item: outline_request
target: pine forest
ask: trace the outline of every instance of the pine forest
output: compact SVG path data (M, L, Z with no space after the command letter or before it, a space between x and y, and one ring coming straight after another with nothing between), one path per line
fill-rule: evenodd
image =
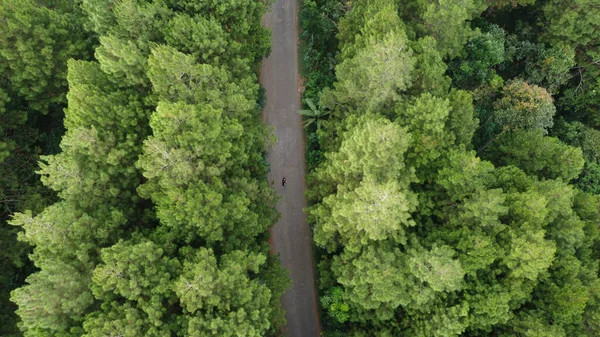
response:
M281 220L277 206L282 197L270 179L269 148L279 140L261 115L270 92L260 84L262 63L277 46L263 20L273 6L298 6L298 59L285 66L299 67L302 109L286 113L303 115L306 152L289 154L306 164L306 208L294 214L307 219L312 241L315 275L322 337L600 337L600 7L598 0L298 0L0 0L0 337L286 337L286 309L280 298L295 285L270 245L272 227Z

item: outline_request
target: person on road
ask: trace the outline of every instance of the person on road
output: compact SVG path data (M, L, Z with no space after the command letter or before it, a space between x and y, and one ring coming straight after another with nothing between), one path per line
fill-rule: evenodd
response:
M283 177L282 182L282 187L285 187L285 185L287 181L285 177Z

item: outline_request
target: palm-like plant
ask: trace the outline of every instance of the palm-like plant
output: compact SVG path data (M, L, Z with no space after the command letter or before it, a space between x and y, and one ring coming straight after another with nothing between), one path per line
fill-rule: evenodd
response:
M318 108L310 98L305 98L305 102L309 107L311 109L306 109L298 110L298 114L299 113L306 117L304 126L307 127L312 124L316 122L317 129L320 129L321 122L325 116L329 115L329 112L325 111L320 103Z

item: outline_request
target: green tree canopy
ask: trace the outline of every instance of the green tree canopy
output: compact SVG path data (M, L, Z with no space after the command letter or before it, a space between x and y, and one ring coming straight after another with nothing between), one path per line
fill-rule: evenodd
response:
M514 165L520 168L528 174L537 175L541 178L552 179L561 178L567 182L579 176L584 164L581 148L572 147L563 143L556 138L544 136L537 131L516 131L503 134L491 149L489 155L493 162L498 165Z
M541 36L544 40L557 45L564 44L573 46L583 51L587 51L592 58L598 57L600 52L596 33L600 28L600 8L596 7L596 2L592 0L577 1L569 0L564 1L558 0L551 0L546 2L542 8L544 15L540 20L540 24L543 28L544 32Z
M533 86L521 80L515 80L506 84L502 91L502 96L494 104L494 111L493 118L495 122L501 130L515 130L528 129L538 130L544 134L547 134L547 129L553 125L552 118L556 110L554 106L552 97L545 89L534 85Z
M189 336L202 336L208 334L223 336L236 336L240 333L246 336L258 337L263 335L271 328L269 300L272 294L269 288L258 278L254 276L259 273L260 267L265 263L266 257L258 254L235 251L222 255L218 261L212 250L202 248L194 252L191 248L184 253L187 257L183 264L183 270L182 274L173 286L183 308L187 323Z
M357 52L356 56L345 60L336 68L336 72L338 81L335 85L336 90L326 92L322 98L323 105L336 110L338 106L347 109L377 112L389 110L395 101L400 100L400 94L410 88L415 61L412 50L408 44L408 40L404 31L393 31L378 39L371 38L367 41L366 47Z

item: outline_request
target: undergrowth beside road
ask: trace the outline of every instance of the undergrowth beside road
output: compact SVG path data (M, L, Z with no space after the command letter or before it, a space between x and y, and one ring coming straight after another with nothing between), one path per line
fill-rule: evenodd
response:
M306 108L305 98L310 98L318 106L321 91L325 88L332 86L335 79L334 69L336 64L336 56L338 52L337 23L340 17L345 13L346 9L340 0L304 0L301 6L299 14L300 20L300 72L304 80L303 104ZM315 124L306 128L307 138L306 156L307 168L309 172L317 166L321 159L321 153Z
M337 24L339 19L347 10L343 2L338 0L304 0L301 5L299 14L300 20L300 46L299 50L300 56L300 73L304 81L304 90L302 94L302 108L308 109L305 99L311 99L318 107L320 102L320 94L324 88L331 87L335 80L335 72L336 58L338 53ZM316 122L305 128L307 144L305 152L307 173L313 171L323 159ZM323 336L332 337L341 336L341 330L339 326L339 320L322 315L321 319L323 330ZM325 294L319 285L321 276L316 268L319 295L319 311L322 313L326 312L321 306L331 306L330 294ZM324 252L313 244L313 255L318 263L325 257ZM309 206L314 201L309 198L308 202ZM307 174L307 179L310 179L310 174ZM311 233L314 228L311 224Z

